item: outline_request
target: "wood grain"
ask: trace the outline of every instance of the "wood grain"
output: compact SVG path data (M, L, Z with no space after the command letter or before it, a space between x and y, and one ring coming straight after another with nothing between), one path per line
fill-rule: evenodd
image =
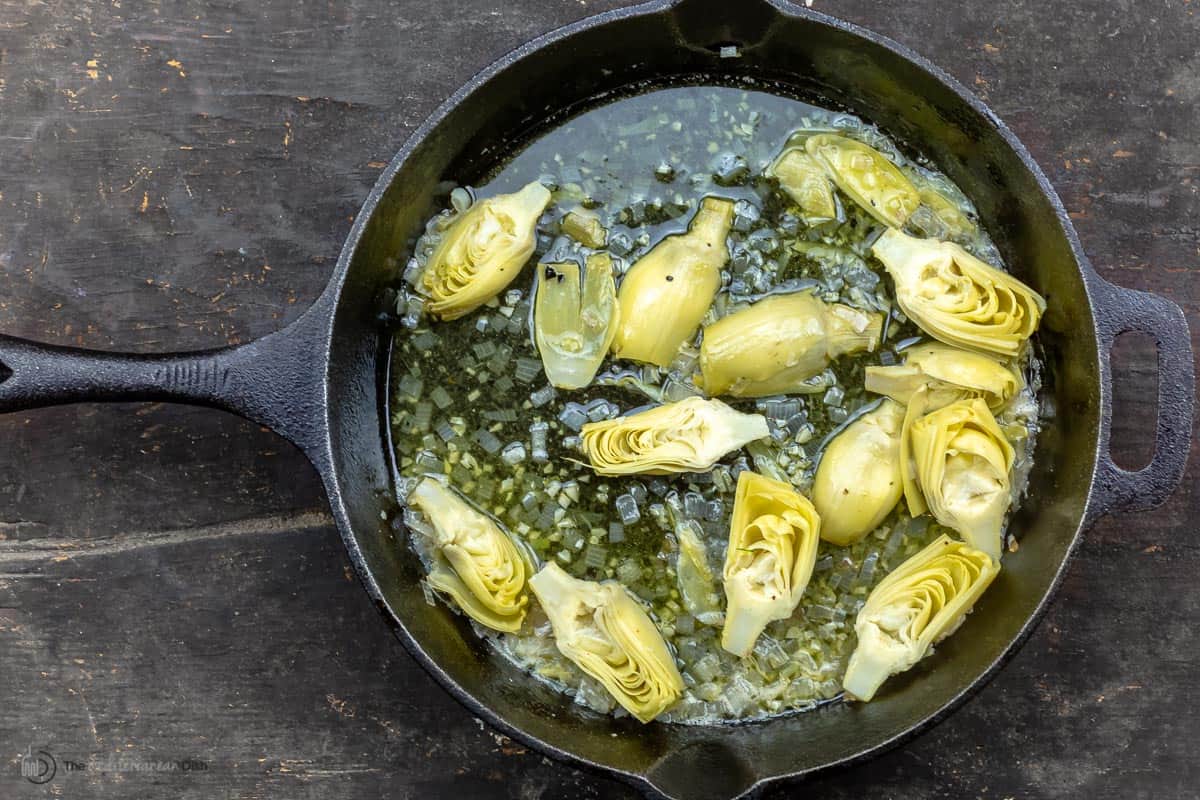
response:
M412 664L351 576L313 471L294 448L255 426L219 412L164 405L65 406L0 419L0 796L234 798L619 797L629 790L526 752L473 719ZM424 115L472 73L507 50L557 25L622 3L611 0L465 0L445 6L425 0L328 2L0 0L0 331L42 340L148 352L209 347L259 337L293 320L323 287L359 205L387 160ZM1184 486L1162 510L1102 522L1088 534L1049 616L1018 656L981 695L932 732L871 763L793 790L827 798L1191 798L1199 794L1195 670L1200 612L1196 455ZM1161 293L1179 303L1200 331L1200 70L1196 8L1188 2L966 0L950 13L937 1L816 0L814 8L881 30L928 56L987 100L1025 142L1059 191L1098 270L1115 282ZM1127 463L1136 461L1153 426L1153 356L1143 340L1121 348L1114 449ZM209 769L191 773L70 772L61 761L197 758ZM60 773L39 787L19 778L19 759L30 745L56 754Z

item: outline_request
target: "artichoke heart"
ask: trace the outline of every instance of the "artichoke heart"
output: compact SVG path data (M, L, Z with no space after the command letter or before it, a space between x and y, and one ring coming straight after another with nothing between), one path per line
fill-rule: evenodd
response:
M954 632L1000 570L1000 564L985 553L942 536L892 571L871 593L856 619L857 646L850 659L843 681L845 693L861 701L870 701L882 683L890 676L909 669L929 653L932 645Z
M925 388L929 401L938 408L956 400L977 397L983 398L993 412L999 411L1022 387L1023 381L1020 375L992 356L933 342L914 346L904 351L904 364L892 366L868 366L865 370L865 388L871 392L885 395L902 404L908 404L918 389Z
M580 267L574 263L540 264L534 311L535 337L547 376L554 386L566 389L577 389L586 386L595 375L608 351L616 331L618 310L611 258L606 254L593 254L586 259L586 270L581 289Z
M535 248L537 221L551 200L551 192L538 182L532 182L516 193L495 196L478 202L468 209L449 227L427 263L419 284L430 299L429 311L442 320L452 320L463 316L495 297L518 275Z
M722 648L744 658L753 649L757 639L769 622L789 617L795 610L807 586L815 564L822 520L813 505L790 485L747 470L739 475L732 515L730 536L723 573L727 604L726 619L722 634Z
M742 413L717 400L690 397L683 400L658 406L632 415L583 425L581 432L582 445L594 470L600 475L663 474L708 471L723 455L769 435L766 419L762 415Z
M822 134L808 138L804 144L808 153L825 168L838 187L857 204L882 223L892 228L902 227L910 216L920 205L921 199L917 190L899 168L880 152L861 142L834 134Z
M813 488L813 501L822 521L820 538L840 546L853 544L878 527L896 505L903 492L900 455L905 408L889 399L885 399L878 408L858 418L834 438L826 448L816 471Z
M871 250L894 278L897 303L907 315L931 336L948 344L1010 357L1017 355L1024 341L1034 333L1046 306L1043 298L1019 280L972 255L957 244L913 237L896 230L889 230L878 239Z
M883 315L862 312L842 304L826 304L810 292L770 296L705 327L700 358L703 388L710 395L727 394L740 397L758 397L784 393L808 393L825 390L826 386L811 387L804 382L825 370L830 360L842 355L870 351L878 345Z
M833 193L833 185L824 168L801 147L789 147L784 150L769 167L766 174L777 179L781 189L785 191L800 208L807 221L814 221L833 219L837 217L837 208Z
M586 673L600 682L627 711L643 723L649 722L668 708L682 695L683 682L665 641L646 612L621 584L611 580L600 583L572 578L555 563L550 563L530 579L530 585L551 623L558 649Z
M911 474L916 483L905 481L905 493L910 512L915 516L928 509L938 522L959 532L966 542L997 560L1001 558L1004 518L1011 500L1010 473L1015 453L983 399L975 398L955 402L919 417L907 424L905 456L911 460Z
M693 336L712 303L721 282L720 271L728 259L726 239L733 220L733 202L718 197L705 197L691 223L687 232L666 237L629 268L619 287L620 320L612 349L616 357L666 366L674 359L681 345Z
M525 589L526 580L532 569L528 555L490 518L472 507L451 489L432 477L425 477L410 494L409 502L429 519L433 528L432 539L436 560L428 578L431 587L453 599L462 610L479 623L495 630L512 633L518 631L525 616L528 599Z

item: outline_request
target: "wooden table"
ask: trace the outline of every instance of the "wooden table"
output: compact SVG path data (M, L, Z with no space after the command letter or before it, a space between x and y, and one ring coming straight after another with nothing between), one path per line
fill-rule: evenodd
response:
M351 573L315 475L297 451L267 432L222 412L144 404L55 408L0 417L0 797L129 798L626 797L625 787L547 761L486 728L443 693L401 650ZM392 153L426 114L474 71L523 41L560 24L622 3L611 0L352 0L348 2L0 0L0 331L51 342L150 352L216 346L260 337L294 319L324 285L357 209ZM1200 793L1196 672L1200 650L1200 516L1195 457L1185 486L1157 512L1104 520L1087 535L1049 616L1018 656L981 695L934 731L868 765L820 779L803 790L821 798L1184 798ZM1050 2L817 0L817 9L884 31L928 56L985 98L1026 143L1060 192L1099 271L1114 282L1160 292L1181 304L1200 331L1200 20L1188 2ZM1153 425L1153 359L1143 340L1123 346L1115 447L1128 463L1144 455ZM54 755L59 773L43 786L19 777L27 747Z

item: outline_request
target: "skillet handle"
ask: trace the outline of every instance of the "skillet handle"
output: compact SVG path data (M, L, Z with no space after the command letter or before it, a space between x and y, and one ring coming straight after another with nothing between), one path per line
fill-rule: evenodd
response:
M1129 289L1098 279L1092 285L1097 307L1096 325L1099 336L1102 389L1105 402L1102 412L1096 480L1097 489L1087 511L1087 524L1107 513L1143 510L1158 506L1173 492L1183 477L1190 447L1195 391L1193 358L1188 325L1182 310L1174 303L1155 294ZM1111 348L1116 335L1130 331L1142 332L1154 338L1157 347L1158 399L1155 449L1151 461L1139 471L1125 470L1114 463L1110 453L1112 379Z
M223 408L274 430L311 455L317 451L323 429L324 341L329 329L326 303L319 301L288 327L245 345L212 350L158 355L114 353L44 344L0 334L0 413L85 401L166 401Z

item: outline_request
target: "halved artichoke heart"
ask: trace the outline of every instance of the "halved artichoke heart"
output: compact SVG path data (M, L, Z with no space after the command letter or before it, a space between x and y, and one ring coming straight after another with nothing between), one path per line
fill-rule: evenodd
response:
M708 471L725 454L769 435L766 419L762 415L742 413L717 400L690 397L683 400L658 406L632 415L584 425L581 430L582 445L594 470L600 475L665 474Z
M858 418L835 437L825 449L817 469L812 490L813 503L821 518L821 538L839 546L854 544L875 529L895 507L903 492L901 469L901 439L905 411L902 405L885 398L878 408Z
M820 373L831 360L842 355L872 350L878 345L883 318L882 314L869 314L841 304L826 304L808 291L771 296L721 319L705 328L700 357L703 388L710 395L726 394L742 397L757 397L783 393L807 393L824 390L828 387L806 385L805 381Z
M592 380L608 351L617 329L618 311L611 256L605 254L593 254L586 259L586 271L581 288L580 268L576 263L540 264L534 312L535 338L547 376L554 386L566 389L582 388Z
M551 200L551 192L538 182L532 182L515 193L496 196L477 202L452 223L431 255L419 282L430 300L429 311L442 320L457 319L479 307L504 290L519 273L536 248L536 222Z
M983 398L993 412L999 411L1022 387L1023 381L1019 374L994 357L935 342L928 342L903 350L904 362L901 366L866 366L864 387L870 392L886 395L899 403L908 404L917 390L924 387L930 402L939 407L956 400L977 397Z
M436 561L427 579L433 588L449 597L467 614L482 625L503 632L517 632L525 616L528 599L525 589L526 580L532 569L529 557L491 518L473 508L456 493L436 479L426 476L410 494L409 502L427 516L433 527L432 543Z
M572 578L555 563L550 563L530 579L530 585L551 623L558 649L589 675L599 681L626 710L643 723L649 722L668 708L682 695L683 680L662 636L644 609L621 584L611 580L600 583Z
M780 187L797 203L806 219L811 222L833 219L837 217L837 208L833 192L833 185L825 169L801 147L787 147L769 167L766 174L777 179Z
M747 470L739 475L732 515L730 537L723 574L727 602L726 619L722 634L722 648L744 658L753 649L757 639L769 622L789 617L795 610L808 584L816 559L822 520L813 505L790 485Z
M1022 345L1035 331L1046 306L1043 298L1019 280L972 255L957 244L913 237L890 229L878 239L871 250L894 278L897 301L903 311L927 333L948 344L1010 357L1017 355Z
M731 227L733 216L733 201L715 197L704 197L687 232L666 237L629 268L619 287L620 320L612 348L615 357L667 366L674 359L681 345L693 336L712 303L721 282L720 271L728 259L726 239Z
M825 168L838 187L857 204L881 222L892 228L902 227L921 202L918 191L896 165L880 152L861 142L834 134L822 134L808 138L805 143L806 151Z
M975 398L955 402L919 417L908 424L906 455L911 461L911 482L906 480L904 493L913 517L928 509L938 522L959 532L968 543L997 560L1002 556L1003 522L1011 500L1010 474L1015 453L983 399Z
M908 670L929 653L933 644L954 632L1000 570L1000 563L984 553L944 535L892 571L870 594L856 620L857 646L850 659L843 681L845 692L857 700L870 701L887 677Z

